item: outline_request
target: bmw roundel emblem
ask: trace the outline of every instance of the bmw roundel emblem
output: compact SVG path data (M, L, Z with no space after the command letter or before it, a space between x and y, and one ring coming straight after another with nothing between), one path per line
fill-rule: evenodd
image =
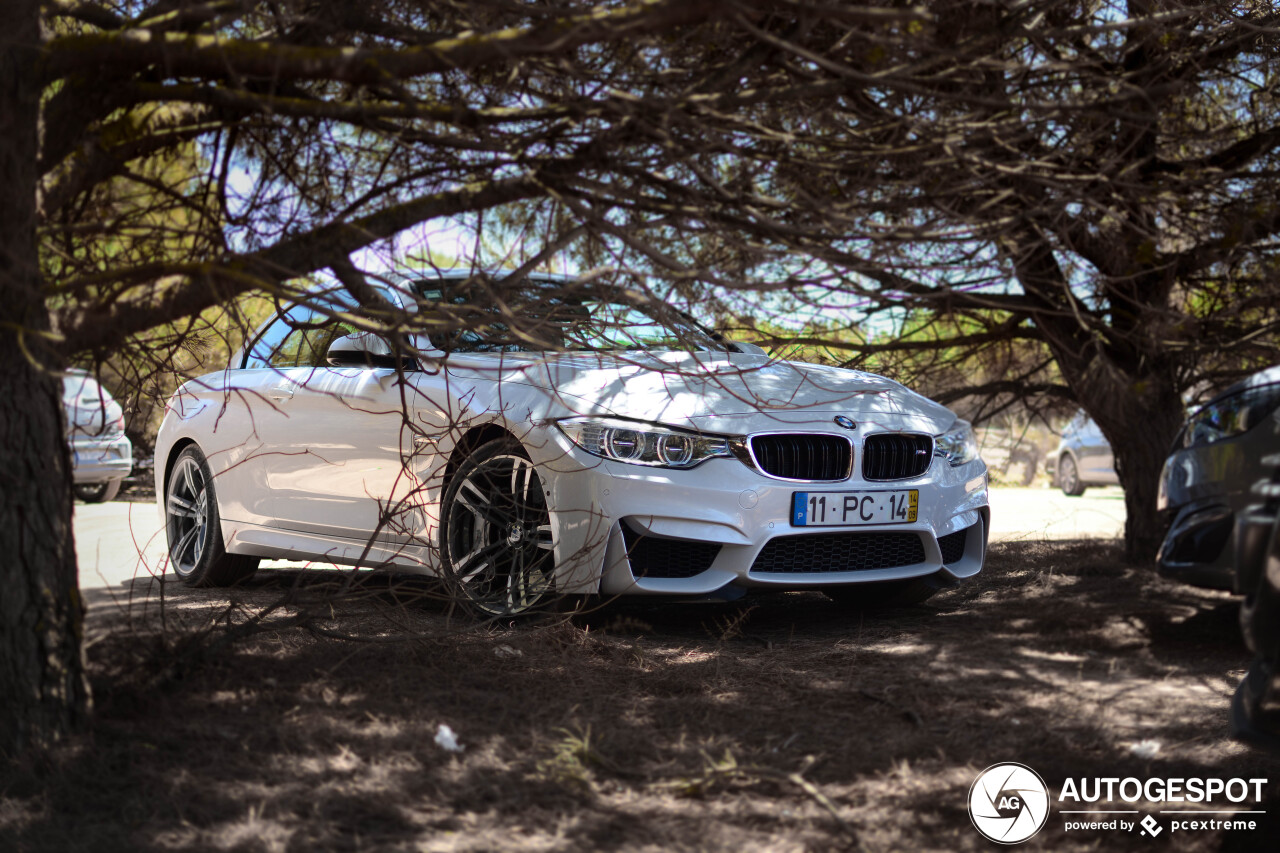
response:
M847 416L839 415L834 418L835 423L843 428L851 430L856 429L857 423Z

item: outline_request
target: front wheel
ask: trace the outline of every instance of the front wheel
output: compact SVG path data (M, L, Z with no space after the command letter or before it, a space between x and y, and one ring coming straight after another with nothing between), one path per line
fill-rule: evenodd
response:
M541 610L555 599L553 537L546 497L538 473L521 447L514 440L500 439L482 445L465 460L446 489L442 510L441 553L444 577L456 599L480 613L500 618Z
M1064 494L1068 496L1080 496L1084 494L1086 488L1080 478L1077 464L1072 456L1064 455L1059 462L1058 473L1059 485Z
M189 586L230 586L252 575L258 567L259 558L226 553L220 527L220 517L212 473L202 452L193 445L183 450L175 462L167 480L165 499L166 528L171 566L180 579Z

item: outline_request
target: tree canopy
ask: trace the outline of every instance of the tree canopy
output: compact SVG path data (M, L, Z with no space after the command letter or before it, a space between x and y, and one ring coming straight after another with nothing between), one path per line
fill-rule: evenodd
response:
M579 180L567 204L640 256L705 278L789 288L816 306L855 306L875 324L903 333L896 340L880 335L851 350L851 364L896 362L906 372L935 369L927 350L980 354L1019 346L1020 358L985 357L1009 368L947 396L1019 394L1074 403L1092 414L1114 447L1128 510L1126 537L1130 559L1150 560L1162 537L1155 510L1158 473L1191 401L1277 359L1276 233L1280 226L1280 114L1276 102L1278 13L1269 3L1047 2L1029 3L945 2L918 9L843 10L790 5L749 21L716 46L669 51L688 89L699 85L702 63L725 57L717 90L731 80L735 102L700 111L692 123L664 125L662 143L684 155L660 173L620 165L603 187ZM621 214L610 200L623 180L633 188ZM793 101L767 97L783 89L804 93ZM933 334L908 333L926 323Z
M70 357L100 359L124 349L162 360L209 324L208 310L230 310L249 292L287 300L307 276L328 268L363 303L370 296L352 255L422 225L462 217L524 223L520 271L570 252L584 268L610 264L666 280L687 297L722 297L725 315L789 304L839 333L850 363L929 369L931 348L1007 365L951 395L1033 393L1074 402L1092 413L1114 446L1127 499L1129 557L1149 559L1160 539L1154 511L1157 471L1182 418L1183 399L1276 359L1275 235L1280 226L1280 120L1276 100L1278 14L1271 3L1050 0L863 6L825 0L622 0L597 6L565 0L339 0L10 0L0 53L0 171L11 202L0 208L0 355L13 367L0 436L0 543L7 555L0 620L0 694L25 697L0 711L0 751L43 740L75 724L88 704L79 662L69 468L54 378ZM900 335L849 333L853 315L896 332L907 317L931 331Z
M337 3L167 0L115 3L67 0L17 0L8 4L0 59L0 171L13 202L0 211L0 300L7 313L0 348L12 380L3 402L0 467L13 486L0 491L0 545L6 554L0 626L0 693L18 699L0 709L0 750L11 751L58 736L84 718L88 701L80 659L80 613L71 530L70 462L62 435L57 373L71 355L98 360L127 347L164 361L163 348L187 345L205 312L251 291L286 300L309 274L328 267L366 297L350 254L425 222L529 199L550 198L576 178L609 169L612 159L652 144L650 133L634 121L634 95L610 80L615 55L656 55L664 43L714 41L704 30L752 12L749 5L708 0L646 0L595 7L582 3L436 2L397 0Z

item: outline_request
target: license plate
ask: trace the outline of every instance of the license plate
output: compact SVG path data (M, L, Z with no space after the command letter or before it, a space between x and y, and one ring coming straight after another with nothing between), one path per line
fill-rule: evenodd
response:
M850 526L912 523L917 520L919 499L918 490L827 492L794 492L791 517L791 526Z

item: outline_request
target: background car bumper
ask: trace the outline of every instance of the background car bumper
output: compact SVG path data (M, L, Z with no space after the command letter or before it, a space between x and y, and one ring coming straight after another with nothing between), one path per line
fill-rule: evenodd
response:
M97 483L123 478L129 475L133 466L132 444L126 436L118 438L92 441L86 440L72 442L73 481L78 484L83 483Z

